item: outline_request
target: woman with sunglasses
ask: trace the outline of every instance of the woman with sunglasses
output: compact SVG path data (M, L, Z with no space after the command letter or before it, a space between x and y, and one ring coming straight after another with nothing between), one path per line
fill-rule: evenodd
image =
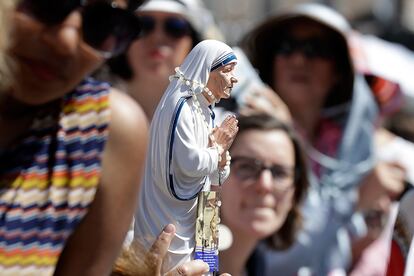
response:
M222 223L230 229L233 237L233 242L229 249L220 252L220 270L225 271L234 276L247 275L246 272L253 272L249 275L263 275L247 270L247 262L260 240L266 241L263 245L271 250L286 249L295 241L297 231L301 228L301 203L306 194L308 183L306 170L305 157L298 140L292 129L274 117L262 114L239 117L239 132L230 149L230 153L232 157L231 170L229 177L222 188L221 196L222 202L221 215Z
M13 40L7 54L14 60L13 81L0 92L0 275L108 275L120 248L135 206L141 169L144 161L147 137L147 124L144 113L129 97L110 88L108 84L96 81L87 77L109 57L124 51L130 42L136 37L139 24L130 9L135 10L139 1L21 0L10 14Z
M351 241L358 240L359 231L365 227L357 208L365 205L364 213L378 203L371 198L364 186L385 186L388 179L369 176L377 174L378 170L387 170L390 174L395 169L388 166L378 167L373 153L374 145L373 139L378 112L378 108L366 82L354 69L347 38L351 30L350 26L341 15L327 7L316 4L302 4L268 19L248 33L242 43L253 65L258 69L260 77L277 92L290 110L295 126L305 142L311 168L310 172L311 188L304 206L304 228L295 244L287 250L278 252L262 250L265 262L256 266L261 275L272 275L273 270L285 275L293 275L302 269L316 275L326 275L334 270L346 271L351 265ZM401 181L402 169L396 169L396 178Z
M136 14L140 21L142 30L140 39L133 43L127 53L109 62L112 71L126 82L126 91L142 106L147 116L151 121L154 112L168 84L168 77L174 73L174 68L180 65L192 48L203 39L220 39L211 15L200 0L150 0L137 10Z

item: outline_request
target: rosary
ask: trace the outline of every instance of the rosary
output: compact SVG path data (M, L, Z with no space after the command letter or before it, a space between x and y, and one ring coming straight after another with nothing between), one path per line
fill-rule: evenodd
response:
M196 111L203 119L205 125L209 133L209 138L213 145L217 149L218 155L218 163L221 163L222 159L223 148L218 144L205 117L203 113L199 102L197 98L196 94L204 91L209 96L214 104L217 100L211 91L203 84L196 81L190 80L185 78L184 74L180 71L177 66L175 69L175 74L169 77L170 82L175 79L189 87ZM231 157L228 151L226 151L226 163L224 167L219 173L219 183L221 186L221 175L225 173L226 171L230 169L230 165Z
M196 242L194 259L200 259L209 264L209 275L217 275L219 268L218 258L219 238L219 227L220 219L219 214L221 202L217 191L201 191L198 196L195 241ZM197 113L202 117L209 134L209 138L214 147L217 149L218 157L218 163L220 164L222 160L222 154L224 150L221 145L218 144L213 134L210 126L206 119L196 95L200 93L205 92L214 104L217 100L213 94L204 84L185 78L184 74L176 67L174 75L170 76L169 80L171 81L175 79L184 84L189 88ZM226 162L224 168L218 172L219 186L222 184L223 175L230 169L230 164L231 158L229 152L226 150Z

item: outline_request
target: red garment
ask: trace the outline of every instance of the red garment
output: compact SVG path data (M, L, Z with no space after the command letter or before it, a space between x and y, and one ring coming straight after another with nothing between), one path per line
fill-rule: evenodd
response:
M407 260L410 254L411 246L414 236L414 222L413 218L414 206L414 190L411 190L404 195L399 204L399 211L395 223L392 243L390 260L389 262L387 275L397 276L404 275L407 265L412 265L413 260Z
M378 76L370 75L366 75L367 80L373 93L375 99L380 109L381 116L388 116L394 113L400 109L403 103L403 98L401 89L398 83L392 81Z
M398 244L395 240L392 240L391 248L391 252L387 270L387 276L402 276L404 275L405 261L404 257Z

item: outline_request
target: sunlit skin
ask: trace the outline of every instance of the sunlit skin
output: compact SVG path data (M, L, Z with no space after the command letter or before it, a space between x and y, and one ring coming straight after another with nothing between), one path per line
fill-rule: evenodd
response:
M81 28L82 20L79 11L74 11L66 17L62 23L55 26L47 26L35 20L25 13L17 11L13 17L15 40L10 51L16 62L16 77L19 81L14 84L11 91L8 92L15 98L27 104L37 105L42 104L61 97L70 91L88 74L100 66L105 60L81 39Z
M145 116L136 103L125 94L111 89L109 97L110 126L102 155L98 188L85 216L67 239L53 275L109 275L113 264L119 253L132 216L135 209L141 171L143 167L148 134ZM82 35L82 18L79 10L74 10L57 25L46 25L29 15L28 11L16 9L12 14L13 36L14 41L9 53L16 61L15 81L9 89L0 92L0 148L8 150L10 145L19 144L23 135L30 134L30 126L38 116L37 112L47 112L43 104L50 104L56 112L61 112L61 106L53 101L58 100L77 87L80 82L103 63L104 59L99 53L84 42ZM32 105L31 112L26 112L27 105ZM48 158L55 155L49 150L50 155L41 158ZM10 110L20 110L10 115ZM57 119L52 126L58 126ZM81 117L79 124L81 127L83 122ZM20 168L22 164L16 164L16 168ZM120 0L118 3L127 3ZM52 128L46 124L47 129ZM56 254L61 253L56 249ZM51 161L53 167L55 161ZM9 103L13 103L11 108Z
M134 74L133 78L128 84L128 91L132 96L136 100L142 105L147 116L151 118L160 99L169 83L168 78L174 72L174 68L180 65L192 48L193 44L192 37L188 35L178 39L168 36L164 31L161 24L167 17L175 17L182 18L179 14L160 12L139 12L138 15L143 15L155 17L157 22L155 29L152 32L136 41L132 44L128 52L128 59Z
M313 136L313 128L319 117L320 110L323 106L326 97L332 88L337 82L339 77L336 69L334 61L326 58L316 57L308 58L300 51L296 51L289 55L276 55L273 62L273 88L287 105L295 121L302 128L308 132L307 134ZM314 22L308 21L296 21L287 26L289 35L295 39L299 40L326 36L326 29L322 26Z
M232 231L254 239L262 239L272 234L282 226L288 213L292 207L294 190L293 185L294 180L293 175L287 184L288 189L281 190L276 188L277 183L273 181L271 172L267 170L263 170L256 182L253 180L244 182L240 181L232 170L229 178L222 189L222 199L223 205L221 211L223 221ZM242 156L254 158L263 162L268 166L278 164L292 169L295 165L294 150L293 144L287 135L282 130L248 130L238 135L231 149L231 156L235 157Z
M84 77L100 66L105 61L98 53L83 41L81 34L81 27L82 21L80 12L76 9L72 12L59 24L52 26L47 26L33 18L26 11L17 9L12 13L11 20L13 31L13 38L9 53L14 62L13 73L16 80L9 89L0 91L0 113L5 116L0 122L0 128L8 129L7 135L0 136L0 145L6 145L28 127L34 115L27 111L27 105L36 106L45 104L62 97L76 87ZM11 113L15 116L11 121L3 119Z
M232 89L235 83L237 83L237 79L234 75L234 69L237 63L231 63L224 66L219 67L210 73L208 81L206 85L207 87L212 93L217 101L221 99L226 99L230 97ZM204 92L205 96L209 102L213 103L212 99Z
M223 187L221 193L222 201L221 216L223 224L229 227L233 236L233 242L230 248L220 253L220 259L221 267L232 275L244 275L243 271L247 261L258 241L272 235L280 230L293 206L294 186L294 177L292 172L282 183L274 180L269 170L263 170L256 180L252 179L241 180L236 173L236 165L233 163L230 175ZM247 157L259 160L266 166L280 165L287 168L293 168L295 163L294 150L293 144L285 132L281 130L261 130L253 129L239 133L234 142L231 151L231 157Z

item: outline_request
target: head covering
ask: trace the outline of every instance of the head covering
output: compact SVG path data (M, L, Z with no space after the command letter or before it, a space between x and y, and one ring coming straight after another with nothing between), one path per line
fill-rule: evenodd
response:
M148 0L135 11L138 12L148 12L152 11L174 13L182 16L189 22L192 30L191 36L193 41L193 46L194 46L201 41L207 39L215 39L224 41L224 37L216 25L213 17L211 13L200 0ZM108 64L111 72L125 80L132 80L134 73L128 61L126 53L120 55L109 60Z
M149 147L151 152L157 153L156 162L160 168L158 177L162 179L166 179L171 190L171 194L177 193L182 198L193 198L197 195L200 188L198 185L181 187L182 181L174 178L170 180L169 175L170 164L165 161L171 162L174 137L177 126L178 118L184 121L189 118L193 121L195 130L200 136L207 143L209 131L206 127L206 123L210 128L213 122L210 113L209 104L205 97L201 94L209 78L212 66L221 61L226 60L225 65L236 61L232 48L222 42L214 40L204 40L195 46L185 59L181 66L176 68L176 74L171 77L171 81L157 107L151 122L150 133L151 137ZM224 58L233 55L233 59ZM173 177L178 177L175 173ZM152 160L151 164L155 164Z
M260 24L248 33L247 37L244 39L249 41L248 48L253 47L253 50L265 41L272 37L277 37L278 33L273 32L285 23L300 19L306 19L314 21L339 34L344 38L344 43L346 43L346 37L351 30L351 27L345 18L340 14L334 10L324 5L313 3L305 3L307 4L296 5L293 9L282 11L266 19Z
M350 99L351 95L349 93L352 89L355 74L347 40L347 34L352 30L345 18L334 10L321 4L308 3L295 6L293 9L281 12L267 19L252 30L242 39L241 46L254 67L259 70L259 74L263 81L273 87L273 78L272 71L275 41L282 36L286 29L286 24L299 20L309 20L318 23L328 30L333 36L331 40L335 45L335 49L338 54L335 59L337 68L341 75L340 83L332 89L335 95L327 98L327 106L342 104Z
M195 224L197 196L202 189L209 190L212 183L218 183L218 153L216 149L209 146L209 137L213 123L213 117L207 100L201 93L201 87L207 83L211 70L216 63L225 65L236 61L231 48L222 42L211 40L205 40L196 45L186 58L173 77L154 114L150 128L150 135L146 165L139 202L139 206L136 213L135 236L143 239L143 244L149 249L153 241L146 237L156 237L162 227L169 223L176 222L177 228L175 237L171 243L167 257L164 267L173 267L181 261L187 261L194 250L195 242L193 238L195 231Z
M375 122L378 112L373 96L364 78L354 71L347 40L350 27L344 18L334 10L319 4L302 4L268 19L250 32L242 42L247 55L265 82L272 86L274 49L273 43L286 31L286 25L297 20L307 20L320 24L336 47L334 60L341 80L330 92L326 100L324 108L320 113L319 130L313 143L306 143L306 150L312 163L314 170L309 173L311 183L304 209L304 229L301 233L296 244L284 252L266 252L265 262L259 267L265 271L255 273L259 275L270 275L276 268L281 275L291 275L297 273L300 267L306 267L315 275L328 275L335 268L346 268L350 260L348 235L345 226L350 230L352 226L351 219L355 211L356 193L361 181L373 167L375 163L373 134L375 130ZM320 146L315 148L315 144Z
M217 27L214 21L214 18L209 10L205 6L203 2L199 0L150 0L136 10L139 11L155 11L162 12L175 13L180 15L184 17L190 24L197 34L200 40L207 39L214 39L223 40L223 36Z
M236 106L231 106L232 102L228 99L221 101L219 106L223 106L230 109L230 111L237 111L237 109L242 107L246 105L246 101L245 97L248 95L253 95L257 91L262 89L267 86L263 82L260 78L257 72L250 62L241 48L237 47L233 47L235 53L238 59L238 64L235 70L235 74L237 77L238 81L237 85L232 88L231 98L234 99Z
M237 59L231 47L224 43L216 40L204 40L195 46L186 58L180 67L176 69L176 74L170 77L171 83L168 87L166 93L169 95L178 89L185 94L189 95L201 93L206 85L211 71L228 64L237 62Z

